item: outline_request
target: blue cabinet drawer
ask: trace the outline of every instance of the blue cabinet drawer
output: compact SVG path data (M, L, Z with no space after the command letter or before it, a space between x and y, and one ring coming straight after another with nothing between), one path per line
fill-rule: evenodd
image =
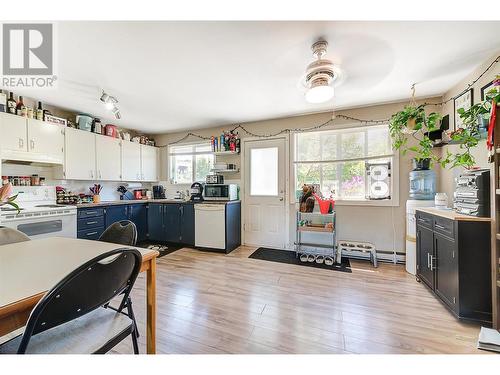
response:
M95 240L99 239L100 236L104 230L104 227L100 227L91 229L83 230L79 230L77 233L77 238L82 239Z
M77 222L77 227L78 231L84 230L101 227L104 227L104 217L102 216L97 216L95 217L79 218Z
M79 219L84 218L95 217L104 215L104 208L100 207L101 208L92 208L78 209L78 210L77 214Z

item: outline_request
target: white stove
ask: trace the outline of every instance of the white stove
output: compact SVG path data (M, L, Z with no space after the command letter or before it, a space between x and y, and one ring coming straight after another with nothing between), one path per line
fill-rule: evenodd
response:
M77 210L75 206L59 205L56 204L56 188L53 186L38 186L36 187L14 187L14 194L18 194L16 201L20 208L20 212L10 206L4 206L0 207L0 225L16 229L26 234L32 239L56 236L76 238L77 224Z

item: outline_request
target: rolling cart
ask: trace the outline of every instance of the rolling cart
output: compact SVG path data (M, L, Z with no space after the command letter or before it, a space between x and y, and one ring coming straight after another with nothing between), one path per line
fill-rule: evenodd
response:
M337 251L336 240L336 212L329 214L322 214L318 212L307 213L298 211L296 214L296 233L295 246L296 256L303 262L310 262L323 263L327 265L341 264L341 252Z

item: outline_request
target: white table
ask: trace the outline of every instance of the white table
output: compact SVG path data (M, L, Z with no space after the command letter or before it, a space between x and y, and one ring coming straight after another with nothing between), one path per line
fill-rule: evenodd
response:
M62 278L85 262L105 252L121 247L127 247L122 245L96 241L57 237L41 239L0 246L0 337L16 330L25 325L31 311L38 301L43 297L45 293L59 282ZM156 311L156 259L158 252L153 250L137 248L142 254L142 260L141 272L147 272L147 348L148 354L154 354L156 350L155 337Z

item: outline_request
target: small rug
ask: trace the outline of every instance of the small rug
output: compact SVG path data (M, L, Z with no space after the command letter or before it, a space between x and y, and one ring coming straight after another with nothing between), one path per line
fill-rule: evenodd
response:
M155 250L159 252L158 258L162 257L169 254L182 248L181 246L170 245L160 244L148 242L143 242L137 245L138 246L144 248Z
M344 272L351 273L353 272L350 268L350 263L348 258L343 258L341 264L334 264L330 266L323 263L309 262L301 262L294 251L283 250L267 248L260 247L254 252L248 258L264 260L283 263L292 264L310 267L320 268Z

